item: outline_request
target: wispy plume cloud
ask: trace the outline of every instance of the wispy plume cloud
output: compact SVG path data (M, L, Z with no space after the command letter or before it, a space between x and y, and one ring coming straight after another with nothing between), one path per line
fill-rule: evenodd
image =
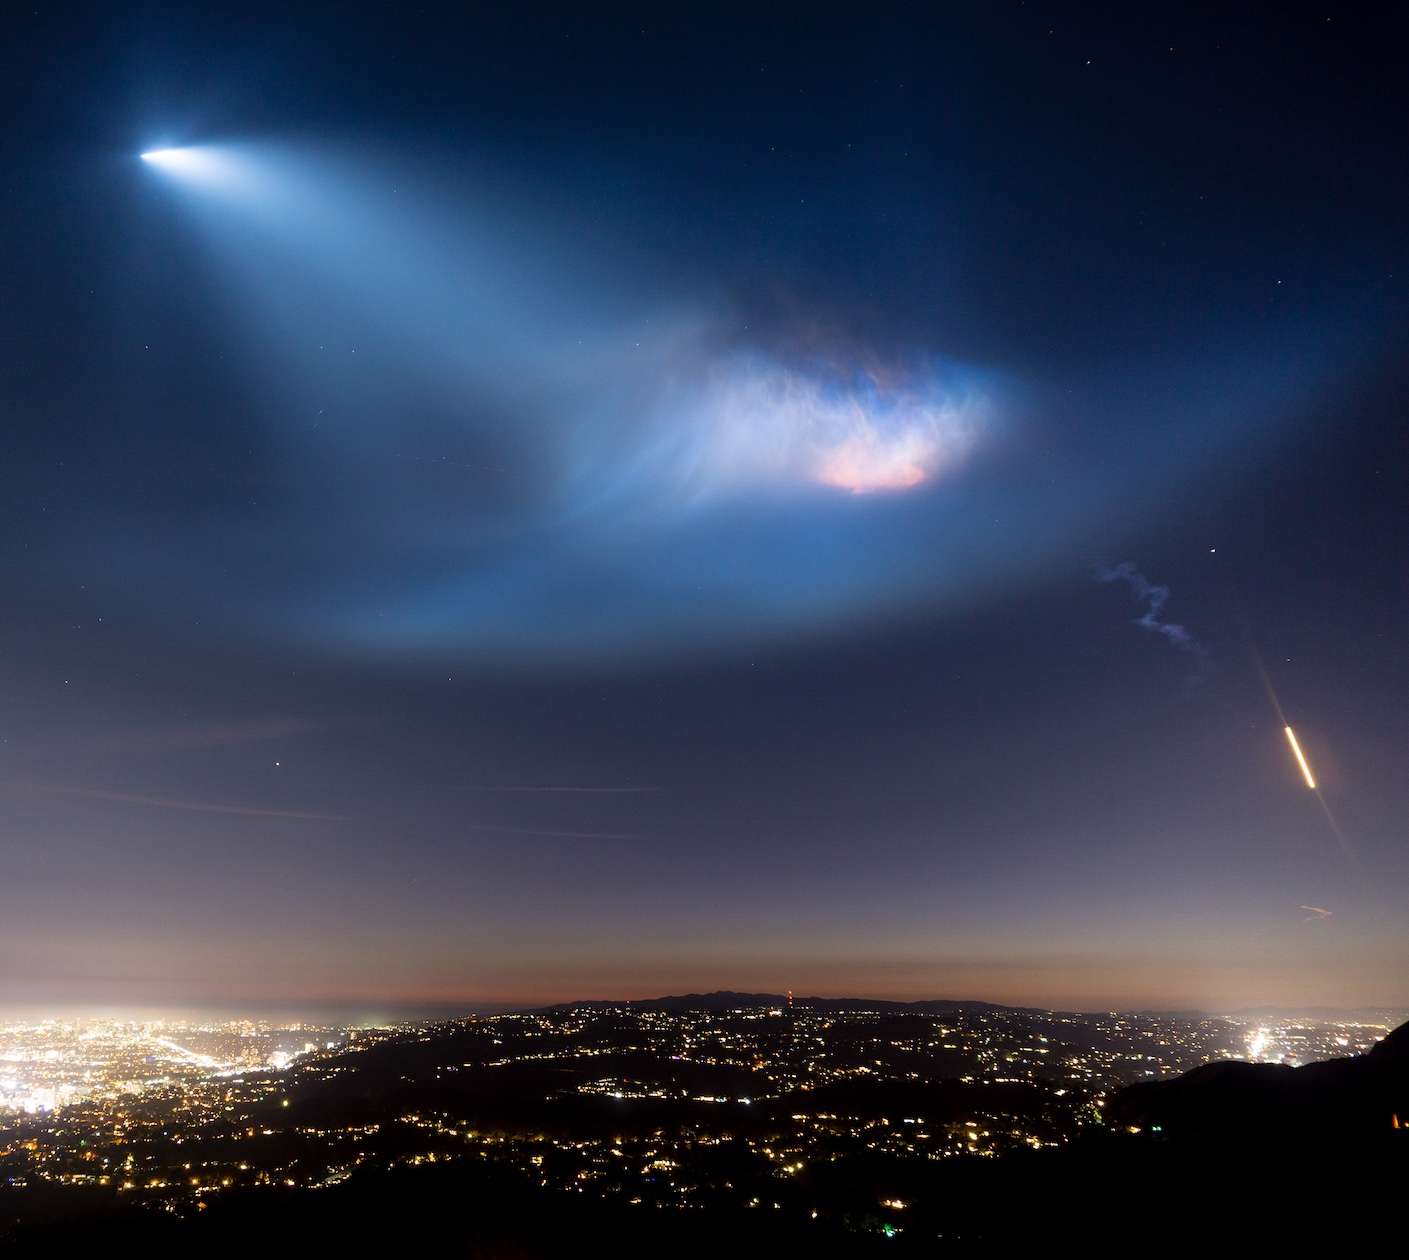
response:
M972 451L978 440L984 413L984 399L959 391L935 374L868 371L860 365L838 371L785 366L757 356L736 356L715 367L706 430L713 434L715 474L733 480L811 481L856 494L909 490L952 468Z
M1305 922L1318 922L1323 921L1332 917L1333 912L1326 908L1309 905L1301 905L1297 908L1308 913Z
M1150 582L1136 567L1132 561L1126 561L1112 567L1099 569L1096 576L1102 583L1121 582L1126 584L1136 599L1146 605L1144 613L1135 620L1136 624L1161 636L1178 649L1202 656L1206 651L1183 625L1163 620L1163 611L1170 594L1169 587Z

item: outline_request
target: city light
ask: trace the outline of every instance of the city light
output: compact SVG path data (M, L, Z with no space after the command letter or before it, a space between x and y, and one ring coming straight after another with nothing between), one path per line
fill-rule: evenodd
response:
M856 1154L895 1161L987 1158L1066 1145L1101 1120L1106 1101L1126 1086L1231 1057L1292 1065L1366 1051L1388 1031L1382 1024L1142 1014L1085 1015L1000 1008L898 1016L864 1008L822 1011L795 1005L714 1011L584 1007L372 1029L273 1023L257 1019L57 1019L0 1023L0 1173L14 1183L109 1186L136 1205L197 1212L224 1189L258 1186L313 1189L339 1184L361 1168L418 1168L474 1158L530 1178L541 1188L683 1210L732 1197L740 1207L764 1207L785 1193L812 1220L833 1212L827 1197L811 1198L805 1173ZM367 1076L403 1054L401 1079L426 1090L445 1082L498 1097L505 1117L486 1132L449 1092L436 1104L408 1109L390 1097L373 1113L302 1106L307 1096L371 1098ZM566 1117L592 1104L675 1112L680 1121L604 1136L595 1129L542 1124L545 1105ZM896 1110L885 1104L890 1088L943 1080L966 1088L968 1105ZM722 1147L734 1144L750 1173L711 1188L709 1169ZM892 1191L876 1197L880 1208L907 1216L921 1205ZM1019 1086L1037 1105L1010 1105L994 1087ZM853 1099L846 1109L820 1103L828 1087L842 1087ZM296 1171L286 1163L286 1141L296 1140L305 1152ZM546 1077L553 1092L514 1085ZM205 1154L193 1164L190 1142L197 1138Z

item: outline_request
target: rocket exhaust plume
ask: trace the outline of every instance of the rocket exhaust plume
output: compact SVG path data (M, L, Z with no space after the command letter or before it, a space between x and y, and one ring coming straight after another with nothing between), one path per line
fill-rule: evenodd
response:
M1307 786L1311 790L1316 790L1316 783L1306 759L1302 751L1295 734L1290 725L1286 725L1284 729L1286 736L1300 768Z

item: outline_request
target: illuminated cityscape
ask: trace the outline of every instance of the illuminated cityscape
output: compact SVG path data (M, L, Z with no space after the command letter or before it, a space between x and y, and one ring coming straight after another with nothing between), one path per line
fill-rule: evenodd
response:
M50 1112L74 1103L109 1102L140 1096L165 1088L193 1088L208 1080L267 1068L279 1069L316 1050L332 1050L347 1041L347 1029L300 1024L272 1024L263 1020L193 1020L71 1018L0 1022L0 1114Z
M654 1009L649 1005L556 1008L534 1013L374 1028L195 1022L44 1021L0 1027L5 1113L0 1120L0 1175L11 1190L46 1184L102 1189L136 1208L181 1214L203 1210L213 1196L251 1186L312 1190L383 1171L465 1162L500 1165L545 1190L679 1209L719 1206L799 1214L810 1221L839 1210L835 1187L858 1160L883 1169L890 1185L873 1204L883 1227L902 1229L926 1165L1061 1147L1101 1125L1106 1100L1123 1086L1231 1057L1293 1065L1366 1051L1390 1030L1387 1021L1120 1014L1083 1015L973 1005L927 1015L892 1009L741 1006L735 1009Z

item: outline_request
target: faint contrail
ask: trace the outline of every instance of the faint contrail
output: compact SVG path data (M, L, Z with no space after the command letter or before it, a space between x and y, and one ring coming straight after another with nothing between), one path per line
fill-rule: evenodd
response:
M1320 907L1308 905L1301 905L1298 908L1309 913L1309 917L1304 921L1308 922L1319 921L1332 917L1332 912L1328 909Z
M343 822L352 820L346 815L307 811L274 809L159 797L63 785L35 785L33 790L58 795L73 796L160 808L229 815Z
M1098 570L1097 579L1103 582L1124 582L1132 592L1136 599L1146 603L1146 610L1134 623L1160 635L1177 648L1199 655L1205 655L1205 650L1183 625L1160 620L1170 593L1168 586L1153 584L1137 569L1132 561L1126 561L1112 567Z
M532 785L512 786L478 785L463 785L461 790L494 793L556 793L579 794L635 794L660 792L660 788L651 786L635 787L630 786L620 787L536 786Z
M487 824L470 824L468 829L476 831L488 831L516 835L561 838L573 838L595 840L634 840L640 838L633 833L605 833L518 827Z

